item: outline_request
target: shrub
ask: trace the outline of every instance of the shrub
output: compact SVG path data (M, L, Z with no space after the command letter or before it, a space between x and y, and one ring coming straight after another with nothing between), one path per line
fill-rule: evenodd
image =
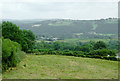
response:
M2 39L2 70L4 71L8 69L10 67L14 67L18 64L17 63L21 62L20 61L24 56L23 57L24 53L21 51L21 47L20 44L19 44L16 42L14 42L9 39Z
M109 56L109 58L108 56L109 60L117 61L118 59L114 56Z
M99 50L95 50L88 53L88 55L92 55L95 56L93 55L105 56L109 55L112 56L116 56L116 54L115 50L105 49L97 49Z
M81 51L77 51L77 53L72 56L74 56L81 57L79 56L84 57L83 55L85 54Z
M38 49L34 49L33 48L32 53L36 53L39 52Z
M99 41L95 43L93 48L96 49L94 50L106 48L106 44L102 41Z

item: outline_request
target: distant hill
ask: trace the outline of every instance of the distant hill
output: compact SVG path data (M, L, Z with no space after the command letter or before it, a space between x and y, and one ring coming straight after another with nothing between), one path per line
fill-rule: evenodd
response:
M48 37L68 38L77 38L75 37L92 38L90 37L94 38L111 37L116 37L118 33L118 19L116 18L107 18L109 19L93 20L78 20L62 19L54 19L46 20L42 19L26 20L8 20L16 24L22 29L32 30L37 37L47 36Z

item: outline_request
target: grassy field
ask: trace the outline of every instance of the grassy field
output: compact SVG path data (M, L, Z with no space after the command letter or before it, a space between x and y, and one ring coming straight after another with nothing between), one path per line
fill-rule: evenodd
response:
M78 57L68 56L50 55L27 55L25 59L15 68L12 68L14 69L7 72L3 73L2 77L4 78L2 79L110 79L112 78L117 79L118 77L118 62L116 61L111 61L98 59L86 58Z
M75 38L73 39L65 39L64 41L70 42L74 42L78 41L83 42L96 41L94 42L101 41L107 42L111 40L109 39L85 39ZM113 40L118 40L116 39L115 39Z

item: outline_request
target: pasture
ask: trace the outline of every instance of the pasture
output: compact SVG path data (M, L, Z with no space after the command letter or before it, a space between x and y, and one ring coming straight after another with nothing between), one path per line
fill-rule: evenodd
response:
M27 54L25 59L23 59L17 67L10 69L12 70L7 70L7 72L3 73L2 78L3 76L3 79L36 79L117 79L118 77L118 62L116 61L103 60L99 59L89 58L76 57L70 56L50 55L37 55Z

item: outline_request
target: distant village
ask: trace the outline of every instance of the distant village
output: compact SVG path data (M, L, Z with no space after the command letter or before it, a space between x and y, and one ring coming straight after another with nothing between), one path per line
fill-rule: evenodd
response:
M40 37L40 39L50 41L60 40L60 39L56 37L52 38L44 37Z

